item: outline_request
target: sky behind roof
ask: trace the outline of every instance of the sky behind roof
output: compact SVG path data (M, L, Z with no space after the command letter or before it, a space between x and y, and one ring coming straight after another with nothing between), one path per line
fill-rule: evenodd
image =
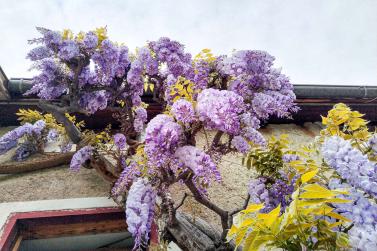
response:
M138 0L114 0L110 1L96 0L26 0L12 1L0 0L0 28L1 32L0 45L0 65L9 77L31 77L34 73L27 71L31 63L24 58L31 47L27 44L27 40L39 36L34 27L40 26L56 30L71 28L74 32L91 30L96 27L107 25L110 39L119 42L124 42L133 50L138 46L144 45L146 41L155 40L162 36L167 36L184 44L190 53L195 54L204 48L211 48L215 54L229 54L234 49L252 49L265 50L276 57L276 65L282 68L284 73L289 76L294 84L332 84L377 85L377 0L233 0Z

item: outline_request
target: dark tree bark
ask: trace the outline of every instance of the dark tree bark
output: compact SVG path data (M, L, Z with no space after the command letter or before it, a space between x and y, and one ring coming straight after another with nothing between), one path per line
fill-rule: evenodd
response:
M47 153L36 155L36 157L29 159L25 161L19 162L2 163L0 166L0 174L13 174L26 172L38 170L46 168L50 168L69 163L74 153L70 152L68 153Z
M184 250L191 251L230 251L235 249L234 243L226 243L221 240L221 230L212 226L202 219L196 217L194 220L192 216L181 212L177 212L176 217L176 224L168 227L168 231L174 238L178 246Z
M80 142L82 138L81 133L77 127L65 116L65 113L73 112L75 111L70 111L70 109L66 107L60 107L56 105L49 103L45 101L40 101L38 105L40 108L46 112L51 113L59 123L62 123L69 137L72 141L72 142L76 144L80 143Z

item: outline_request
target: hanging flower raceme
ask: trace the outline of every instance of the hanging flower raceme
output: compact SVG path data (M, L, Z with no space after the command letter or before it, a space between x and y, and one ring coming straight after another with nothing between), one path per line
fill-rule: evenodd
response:
M376 165L369 161L367 156L357 149L353 148L349 140L347 141L340 137L336 136L333 136L326 139L322 147L322 154L327 164L331 167L335 169L337 173L351 185L356 188L360 189L376 198L377 198L377 169Z
M153 41L149 43L149 46L155 54L157 59L161 62L166 63L167 67L167 71L166 75L171 74L175 77L183 76L190 79L192 78L194 73L192 65L192 59L190 54L184 52L184 46L178 42L165 37L161 37L158 41Z
M59 132L55 129L50 129L48 132L47 137L47 141L52 142L56 141L59 137Z
M193 122L195 119L195 112L192 103L184 99L180 99L173 103L171 111L172 111L172 113L177 120L185 124Z
M193 82L195 82L195 89L199 91L203 90L208 87L207 86L210 78L210 71L211 69L208 61L202 60L200 60L195 62L195 69L194 71L195 75L193 79Z
M133 106L140 106L140 101L136 97L143 95L144 85L144 75L145 73L151 76L157 75L158 71L158 61L152 57L149 47L143 47L138 50L136 59L132 63L129 71L127 75L127 81L130 85L130 94L133 98ZM134 102L138 100L139 102Z
M241 123L246 127L254 128L255 129L259 129L260 127L260 120L257 118L258 117L250 112L245 112L240 116L241 120Z
M135 178L140 176L140 171L139 171L137 163L133 160L128 166L126 163L124 159L122 157L121 162L121 164L123 168L123 170L118 179L114 185L111 191L112 196L116 197L127 191L127 190L132 183Z
M293 86L285 75L281 74L279 70L272 68L273 62L275 58L263 51L244 50L235 52L231 57L222 56L217 59L217 67L220 73L226 76L233 77L229 84L229 89L235 92L239 95L243 97L246 102L251 104L252 111L257 115L259 119L266 119L272 115L276 115L280 117L285 117L289 116L290 112L295 112L297 108L294 103L295 99L295 95L293 91Z
M93 114L97 111L106 109L107 105L108 95L105 90L101 90L101 91L92 92L83 94L79 101L79 103L88 113Z
M113 136L115 145L116 145L118 149L122 150L125 149L126 145L127 145L126 138L123 133L118 133Z
M149 122L146 129L145 140L145 151L148 157L149 161L152 166L161 166L166 163L167 160L172 157L177 147L181 144L183 136L183 129L179 124L175 123L173 118L167 115L162 114L158 115Z
M81 165L85 163L86 161L90 159L91 155L92 155L93 149L91 146L85 146L76 152L71 159L70 168L73 171L77 171L80 169Z
M246 153L250 150L250 146L246 140L241 136L236 136L232 139L231 144L241 153Z
M377 155L377 134L374 134L369 138L368 143L368 144L372 152L372 155Z
M155 205L156 193L152 186L149 184L147 179L143 178L138 178L132 185L129 191L126 203L126 219L128 227L128 231L133 235L135 244L134 250L138 249L142 244L146 245L149 238L149 233L150 233L154 215L154 209Z
M108 39L102 41L100 50L99 50L93 54L93 61L94 61L98 79L100 83L106 85L110 85L113 79L117 77L123 77L126 72L126 68L129 66L130 62L128 55L128 48L125 46L119 46L115 44Z
M214 129L222 131L230 134L235 135L239 134L240 130L240 120L239 115L245 110L245 106L243 102L243 98L237 94L231 91L222 90L218 90L210 88L204 90L198 95L196 111L198 112L199 120L204 122L205 126L210 129Z
M29 52L28 53L26 58L31 59L29 60L35 61L39 60L52 56L52 51L46 47L44 46L39 46L35 48L34 48Z
M25 95L37 94L40 98L48 100L54 99L59 97L66 92L67 88L64 84L58 83L60 82L56 80L60 78L64 75L61 65L56 62L53 58L49 57L48 58L44 58L37 62L35 66L36 69L42 72L38 75L34 76L32 80L33 85L31 89L25 92L24 96Z
M36 121L33 125L29 123L25 123L25 124L12 130L1 137L0 138L0 154L3 154L9 150L17 146L18 140L25 135L31 135L40 136L40 135L42 131L45 127L45 122L42 120Z
M258 131L255 129L251 127L246 127L242 129L241 134L243 137L257 145L264 147L267 145L267 142L263 135Z
M88 51L86 52L90 52L95 49L96 49L97 46L99 41L97 36L94 32L90 31L91 32L87 32L83 40L83 42L84 48Z
M268 212L275 208L279 205L281 206L282 213L289 204L291 200L290 196L294 190L293 182L287 183L287 181L282 179L277 179L272 182L272 184L267 183L268 179L265 177L258 177L260 178L251 179L249 185L249 193L251 197L251 202L259 204L263 202L265 206L262 212Z
M192 178L202 194L206 194L206 189L210 184L212 179L218 182L222 181L221 180L221 175L217 168L216 164L212 160L210 156L199 149L193 146L182 146L184 147L179 147L176 151L174 155L179 161L179 165L183 169L188 168L194 173Z
M364 197L364 195L346 183L341 183L340 179L331 179L328 186L332 189L342 189L348 191L349 194L345 195L342 195L338 198L349 200L351 203L334 204L332 205L336 208L336 212L349 219L352 219L352 222L354 225L348 232L350 243L353 248L357 250L377 250L377 205L370 200Z
M135 109L134 124L133 123L135 131L139 133L143 131L144 127L144 123L147 122L147 113L146 109L142 107L139 107Z
M79 53L79 48L78 44L74 41L70 40L66 40L60 45L58 56L63 60L64 60L68 61L78 56L80 52Z
M27 141L26 142L19 144L21 145L17 148L15 153L12 159L16 161L22 161L38 151L37 147L33 142Z

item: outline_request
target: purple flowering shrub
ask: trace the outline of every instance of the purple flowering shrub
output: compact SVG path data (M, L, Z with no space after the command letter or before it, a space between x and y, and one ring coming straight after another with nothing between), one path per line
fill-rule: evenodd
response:
M48 135L50 132L46 126L45 120L37 120L34 124L26 123L8 132L0 138L0 155L7 153L10 149L17 148L15 153L12 157L13 160L18 161L22 161L24 160L33 154L38 152L42 152L45 144L47 141Z
M250 194L243 207L229 211L210 201L207 190L213 182L221 182L222 178L218 166L223 155L230 153L247 153L254 149L264 150L269 144L258 130L271 116L288 117L298 109L294 102L293 87L288 78L273 66L274 57L263 51L238 51L229 56L213 56L207 48L195 57L186 52L182 43L164 37L151 42L131 53L127 47L111 41L103 28L75 35L69 30L61 32L38 28L43 37L29 41L40 45L29 52L28 57L40 74L33 78L33 88L27 93L37 95L41 98L40 107L53 114L57 121L63 124L72 142L78 144L78 150L72 159L71 169L78 170L81 165L92 165L114 184L111 194L115 200L126 208L128 228L135 240L135 249L147 245L152 222L166 218L167 228L175 227L178 206L170 197L170 187L176 183L181 183L190 191L194 199L220 216L223 230L217 244L229 249L232 245L225 242L226 234L232 224L232 216L246 207L250 198ZM80 132L72 121L66 117L65 113L81 113L89 116L100 110L107 109L120 123L120 131L112 137L109 132L97 134L90 132ZM288 204L290 200L287 195L292 191L290 179L281 174L277 180L264 185L271 187L271 206L279 202ZM162 108L155 117L149 117L142 96L146 90L149 99ZM199 148L195 140L199 132L207 135L205 147ZM107 161L105 157L114 158L114 162ZM284 165L281 155L279 165ZM162 213L155 213L158 207Z
M196 201L216 213L221 220L222 233L215 234L213 247L219 250L234 250L233 235L240 234L235 240L236 245L245 245L253 251L257 247L277 247L289 250L323 250L330 246L334 250L350 247L360 250L376 250L376 221L377 171L376 162L377 136L370 133L361 115L342 104L336 105L322 121L326 127L318 138L324 161L321 165L308 156L316 150L305 148L296 152L289 149L287 138L266 140L258 130L272 116L289 118L297 109L293 87L288 78L273 66L274 57L263 51L248 50L236 51L230 55L215 56L207 48L193 58L180 43L165 37L149 42L132 53L125 45L113 42L107 37L106 28L75 34L68 30L61 32L38 28L43 37L29 41L37 45L27 56L39 72L33 79L33 88L27 92L41 98L40 107L51 114L64 128L71 143L77 144L77 151L71 160L71 169L77 171L82 166L92 166L107 180L113 183L111 195L118 204L125 208L128 230L135 239L134 250L148 246L152 224L164 222L162 232L188 231L179 227L179 207L184 203L186 196L179 202L172 200L171 185L178 183L184 186ZM244 165L254 171L244 204L232 210L224 208L210 200L208 190L213 183L221 183L223 178L218 167L223 156L231 153L244 153ZM80 113L89 116L101 110L110 111L120 124L119 132L112 136L109 128L100 133L81 131L67 114ZM38 129L26 124L0 138L0 154L22 143L16 152L21 159L34 149L31 144L17 141L26 135L38 134ZM192 243L186 239L177 244L188 250L193 248ZM196 141L198 134L205 134L205 144L200 148ZM242 228L233 222L234 215L246 221ZM47 131L46 136L50 141L57 137L55 131ZM153 104L153 109L148 110L147 102Z

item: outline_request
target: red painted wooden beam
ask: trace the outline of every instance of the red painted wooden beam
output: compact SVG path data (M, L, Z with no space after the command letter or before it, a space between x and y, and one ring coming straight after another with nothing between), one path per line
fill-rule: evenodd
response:
M67 235L76 235L88 233L100 233L101 231L114 232L123 231L127 229L124 212L122 209L113 207L108 207L104 208L81 209L73 210L36 211L30 212L26 212L12 213L9 217L3 228L2 234L0 237L0 251L9 251L21 234L26 239L38 239L38 237L46 238L59 236L58 234ZM152 226L151 238L151 242L156 243L158 242L158 232L157 227L154 223ZM49 230L54 228L54 233ZM114 224L106 224L111 222ZM69 228L71 224L72 229Z

